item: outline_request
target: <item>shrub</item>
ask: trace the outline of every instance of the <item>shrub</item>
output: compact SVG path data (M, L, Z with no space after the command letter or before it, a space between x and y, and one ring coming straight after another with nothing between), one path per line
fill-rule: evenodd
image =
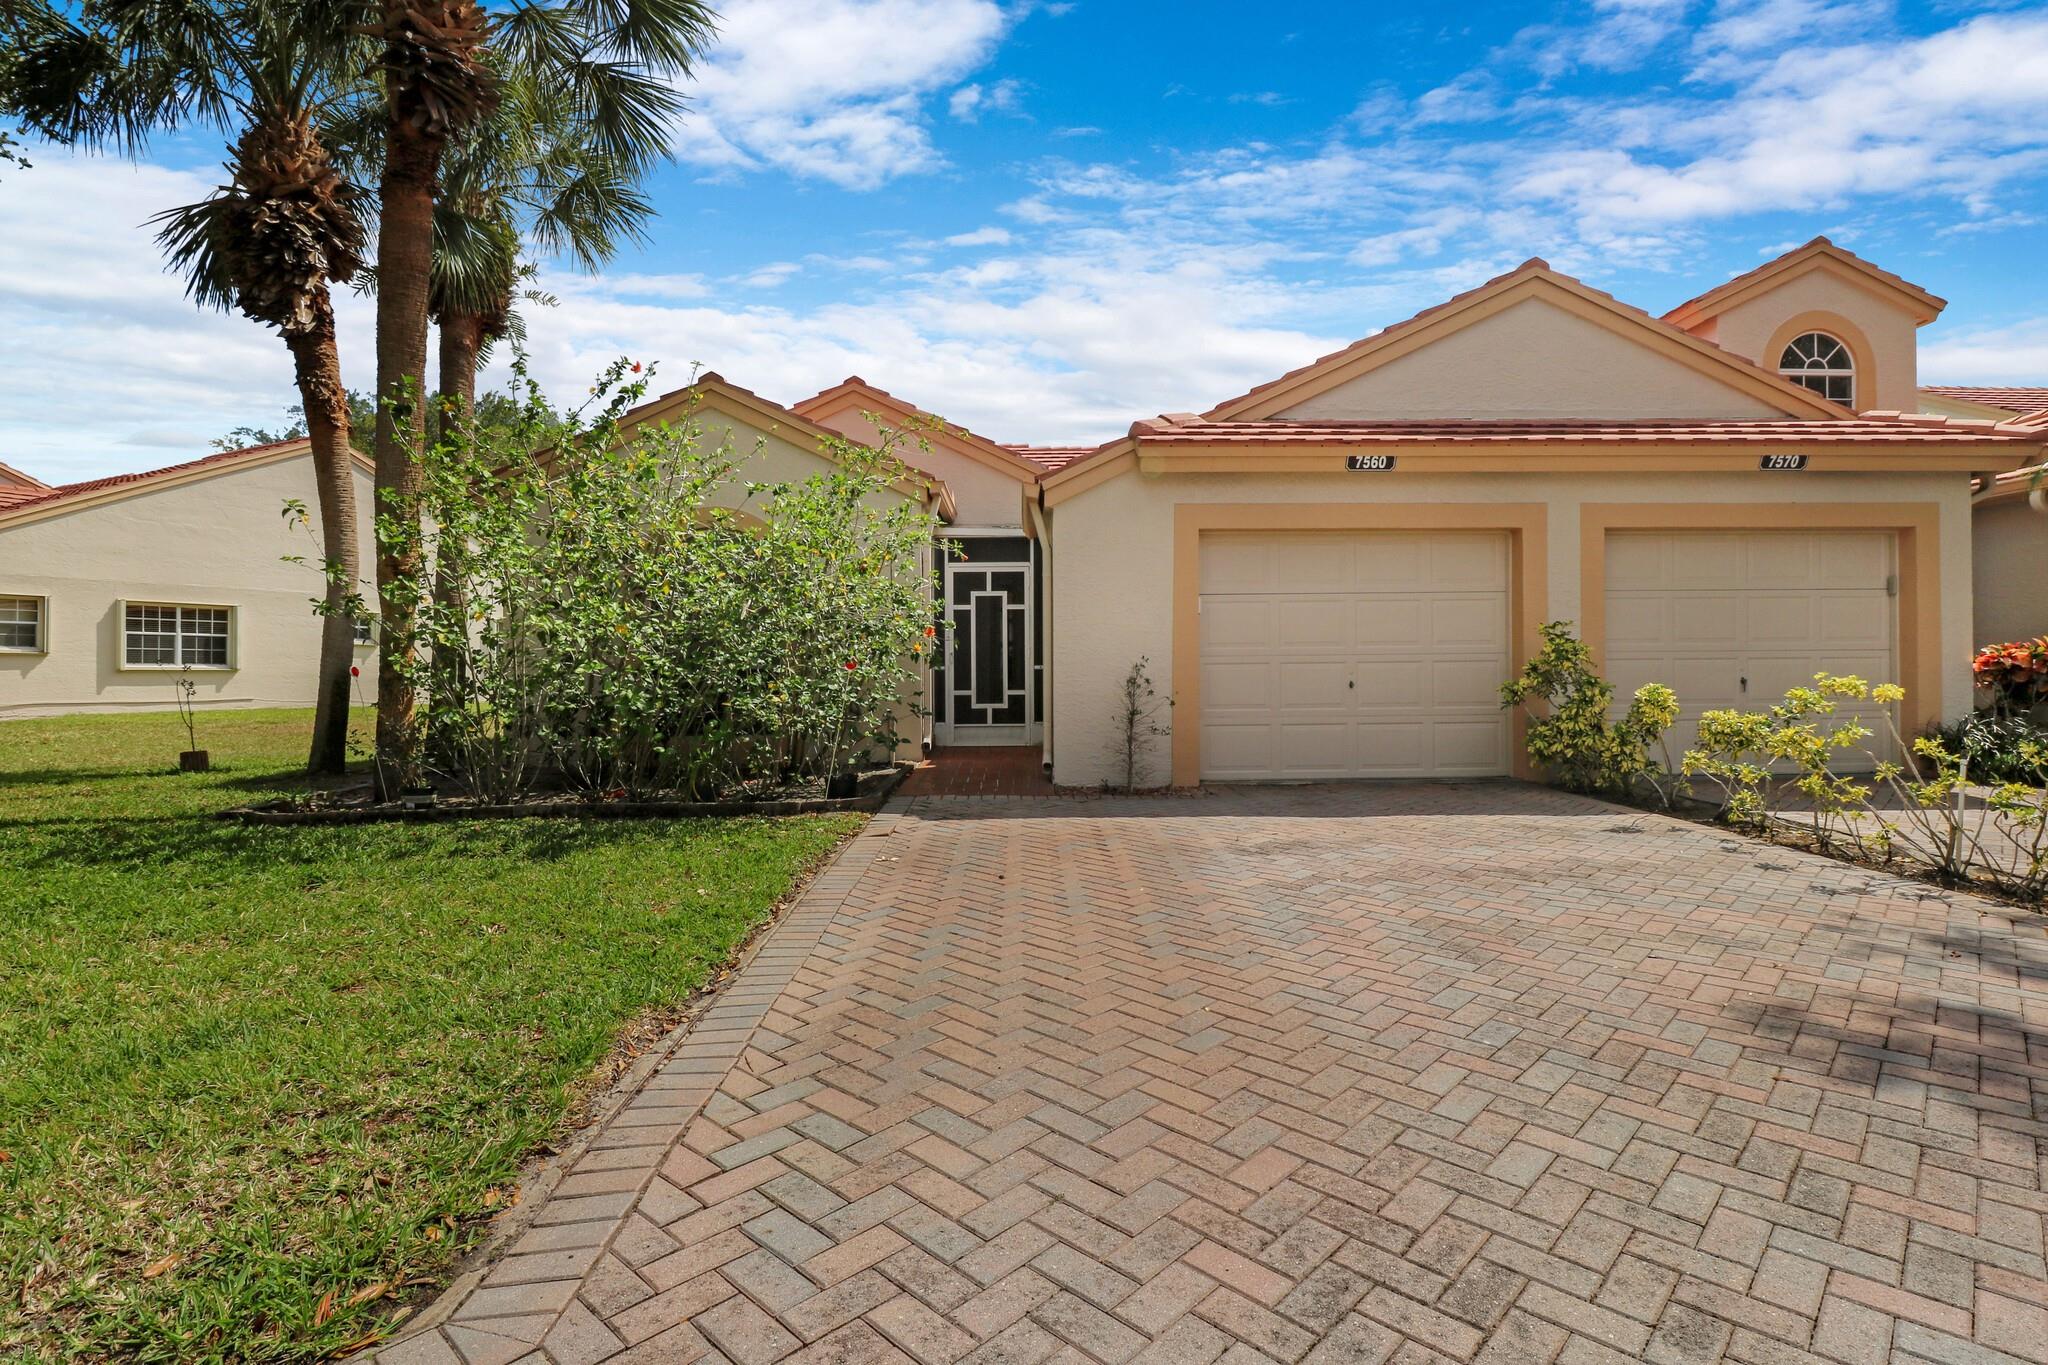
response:
M398 662L420 691L418 750L426 770L483 800L501 801L551 782L594 793L742 794L830 777L866 755L893 748L898 717L915 713L921 660L936 636L928 583L935 518L887 490L905 471L886 436L880 449L836 441L829 471L795 483L743 483L730 437L712 442L695 414L623 432L618 418L645 391L620 362L599 382L584 410L554 413L529 382L518 420L454 421L422 455L422 571L397 589L417 604L417 634ZM380 547L388 549L413 519L379 518Z
M1872 792L1868 784L1834 772L1836 754L1861 747L1873 732L1854 718L1834 719L1843 701L1892 700L1903 693L1890 684L1873 687L1860 677L1816 673L1813 686L1789 688L1784 701L1763 712L1710 711L1702 715L1695 744L1683 757L1685 775L1704 777L1722 792L1721 815L1734 823L1767 832L1781 816L1780 796L1789 790L1805 797L1809 833L1818 849L1831 850L1840 840L1859 838L1861 827L1856 817Z
M2025 755L2025 745L2048 746L2048 728L2019 712L1985 708L1964 719L1930 728L1926 734L1948 749L1968 758L1971 770L1978 780L1989 782L2030 782L2035 774Z
M1528 706L1527 749L1557 785L1575 792L1631 797L1647 786L1667 807L1676 791L1665 777L1671 766L1667 752L1662 766L1651 759L1651 746L1662 748L1665 735L1678 716L1679 702L1671 687L1648 683L1637 691L1622 719L1609 720L1615 689L1594 670L1589 649L1575 636L1571 622L1552 622L1542 627L1543 648L1518 677L1501 685L1502 706Z

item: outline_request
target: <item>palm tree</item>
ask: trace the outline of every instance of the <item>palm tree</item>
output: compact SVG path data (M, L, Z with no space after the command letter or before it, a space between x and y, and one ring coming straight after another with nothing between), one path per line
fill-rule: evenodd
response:
M342 382L330 288L357 275L365 244L358 193L336 168L317 131L321 115L351 94L350 49L360 51L339 5L208 1L97 0L68 15L53 8L21 9L5 102L39 131L57 140L93 147L114 144L138 156L151 135L199 124L234 134L226 183L203 201L158 214L159 240L201 305L234 309L279 331L290 352L313 452L327 586L309 770L324 774L344 771L359 564L348 395Z
M445 150L485 121L501 101L503 72L525 72L555 91L585 129L591 146L622 168L639 168L664 151L681 100L675 89L712 35L714 14L702 0L527 0L488 15L471 0L377 0L373 31L382 47L377 70L385 101L379 185L376 460L379 516L400 533L379 551L377 566L382 618L377 733L380 782L415 779L418 764L414 690L401 664L413 646L413 614L401 584L414 582L420 567L417 503L429 317L434 295L435 206Z

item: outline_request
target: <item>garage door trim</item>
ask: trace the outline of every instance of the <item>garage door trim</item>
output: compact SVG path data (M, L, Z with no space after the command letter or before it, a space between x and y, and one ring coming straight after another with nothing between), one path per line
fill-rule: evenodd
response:
M1899 679L1908 692L1900 718L1903 732L1913 734L1941 717L1939 504L1931 503L1832 503L1780 502L1713 504L1586 504L1581 506L1581 636L1598 664L1605 666L1608 538L1611 532L1660 531L1887 531L1895 537L1899 580L1896 639Z
M1486 531L1507 534L1509 541L1509 606L1511 666L1518 671L1537 647L1547 605L1547 509L1543 504L1423 503L1380 502L1369 504L1223 504L1183 503L1176 506L1174 540L1172 686L1175 719L1171 739L1173 785L1197 786L1201 774L1200 589L1201 542L1204 533L1232 531ZM1534 777L1527 758L1522 719L1517 713L1510 734L1512 770L1517 777Z

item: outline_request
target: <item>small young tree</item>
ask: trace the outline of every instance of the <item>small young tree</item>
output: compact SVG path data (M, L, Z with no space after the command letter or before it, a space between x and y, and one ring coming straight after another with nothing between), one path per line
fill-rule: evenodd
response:
M1128 795L1137 790L1150 777L1152 744L1155 740L1170 734L1170 726L1161 724L1158 718L1171 707L1171 700L1159 698L1149 672L1149 656L1141 656L1133 664L1119 686L1116 725L1112 742L1112 760L1122 775L1121 791Z

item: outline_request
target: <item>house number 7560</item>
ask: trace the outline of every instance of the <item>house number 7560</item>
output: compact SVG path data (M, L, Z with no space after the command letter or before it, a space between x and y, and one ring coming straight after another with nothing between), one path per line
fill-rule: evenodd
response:
M1355 472L1380 472L1393 470L1396 465L1396 456L1380 454L1347 456L1346 466L1348 470Z

